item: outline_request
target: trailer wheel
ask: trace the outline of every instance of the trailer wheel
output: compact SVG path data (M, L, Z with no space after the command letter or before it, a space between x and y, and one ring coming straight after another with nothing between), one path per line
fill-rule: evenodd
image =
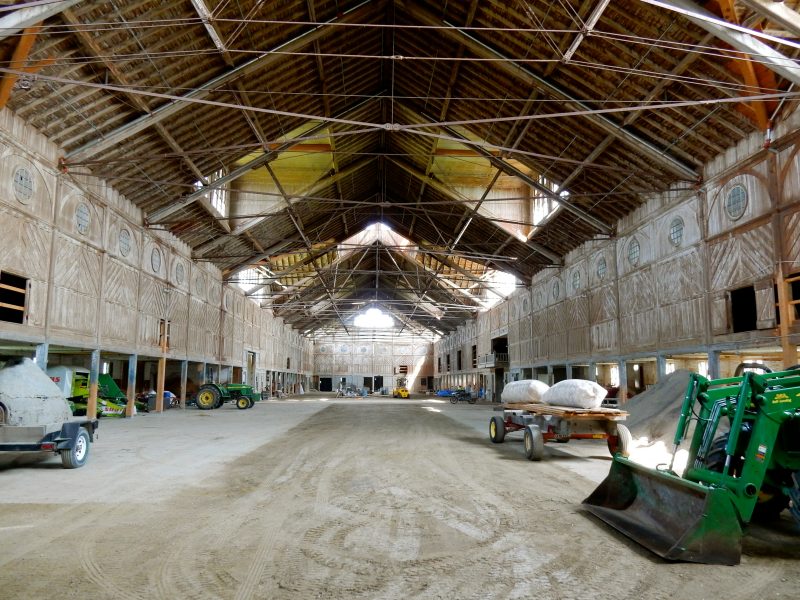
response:
M202 410L208 410L218 408L221 403L220 393L216 387L212 385L202 385L197 393L196 402L197 407Z
M236 400L236 405L238 409L246 409L251 407L249 398L243 396L239 396Z
M633 442L632 434L629 429L623 424L617 424L617 436L615 441L611 437L607 438L608 449L612 456L617 453L621 454L624 457L629 457Z
M81 468L86 462L88 458L90 445L90 438L89 434L85 428L81 427L78 432L72 449L65 449L60 451L63 467L69 469Z
M490 420L489 428L490 440L494 443L503 443L505 435L505 423L502 417L494 416Z
M540 428L534 425L528 425L524 431L524 442L525 454L528 459L532 461L541 461L544 454L544 441Z

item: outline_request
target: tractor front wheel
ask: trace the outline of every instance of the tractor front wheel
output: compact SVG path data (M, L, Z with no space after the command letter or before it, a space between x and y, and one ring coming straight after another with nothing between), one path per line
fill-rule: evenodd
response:
M197 407L202 410L208 410L218 408L222 402L221 396L219 391L214 385L202 385L197 394L196 401Z
M236 405L238 409L245 409L250 408L250 402L249 398L243 396L239 396L236 400Z

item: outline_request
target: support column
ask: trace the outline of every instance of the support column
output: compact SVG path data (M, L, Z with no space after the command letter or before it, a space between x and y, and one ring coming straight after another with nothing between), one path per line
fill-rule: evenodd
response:
M554 370L552 365L548 365L547 368L547 374L548 382L547 382L550 386L554 385Z
M627 367L627 362L624 360L620 360L618 363L619 375L619 396L618 398L619 404L624 404L627 400L628 396Z
M721 377L720 368L720 355L719 351L715 350L709 350L708 353L708 379L717 379Z
M87 400L87 418L94 418L97 412L98 383L100 366L100 349L94 349L91 354L89 385L89 396Z
M127 403L125 413L125 417L132 417L134 414L135 400L135 387L137 367L138 357L136 354L130 354L128 361L127 386L126 394L127 398Z
M790 328L793 321L794 311L793 307L790 303L788 285L785 280L782 261L778 260L777 263L776 275L778 308L780 319L779 331L781 343L783 368L787 369L797 364L800 360L798 360L797 344L791 341Z
M156 393L155 412L163 412L164 406L165 376L168 333L168 326L166 320L162 320L160 332L160 355L158 363Z
M661 381L666 375L666 369L667 365L666 356L662 355L663 354L658 354L656 358L657 374L657 381Z
M47 367L49 348L49 343L43 343L36 346L35 352L34 361L39 367L42 371L46 371Z
M573 368L571 364L567 364L565 365L566 377L568 379L572 379L573 377Z
M597 381L597 377L596 372L597 366L595 362L590 362L588 367L589 371L588 378L591 381L595 382Z
M180 404L181 408L185 408L186 404L186 397L188 374L188 360L182 360L181 363L180 388Z

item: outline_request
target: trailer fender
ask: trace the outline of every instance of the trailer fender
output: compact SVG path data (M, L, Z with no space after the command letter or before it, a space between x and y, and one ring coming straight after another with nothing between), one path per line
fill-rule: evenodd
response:
M81 428L85 428L89 436L90 442L94 442L95 432L99 424L97 420L90 420L84 422L80 421L76 421L64 423L59 434L54 440L56 443L56 450L65 450L72 449L74 446Z

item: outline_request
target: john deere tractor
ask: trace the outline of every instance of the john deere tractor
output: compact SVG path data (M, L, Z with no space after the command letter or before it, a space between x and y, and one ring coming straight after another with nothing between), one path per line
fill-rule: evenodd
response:
M737 377L711 380L697 374L691 375L675 433L673 458L670 464L653 470L615 454L608 477L584 502L588 510L624 534L666 559L719 564L736 564L740 561L742 533L750 521L775 519L787 507L796 521L800 522L800 370L759 374L748 371ZM674 471L674 454L687 438L689 442L687 467L682 474Z
M217 383L209 383L201 386L198 391L196 398L197 407L202 410L207 410L219 408L226 402L234 402L239 409L245 409L252 408L259 397L251 385L230 383L223 384Z

